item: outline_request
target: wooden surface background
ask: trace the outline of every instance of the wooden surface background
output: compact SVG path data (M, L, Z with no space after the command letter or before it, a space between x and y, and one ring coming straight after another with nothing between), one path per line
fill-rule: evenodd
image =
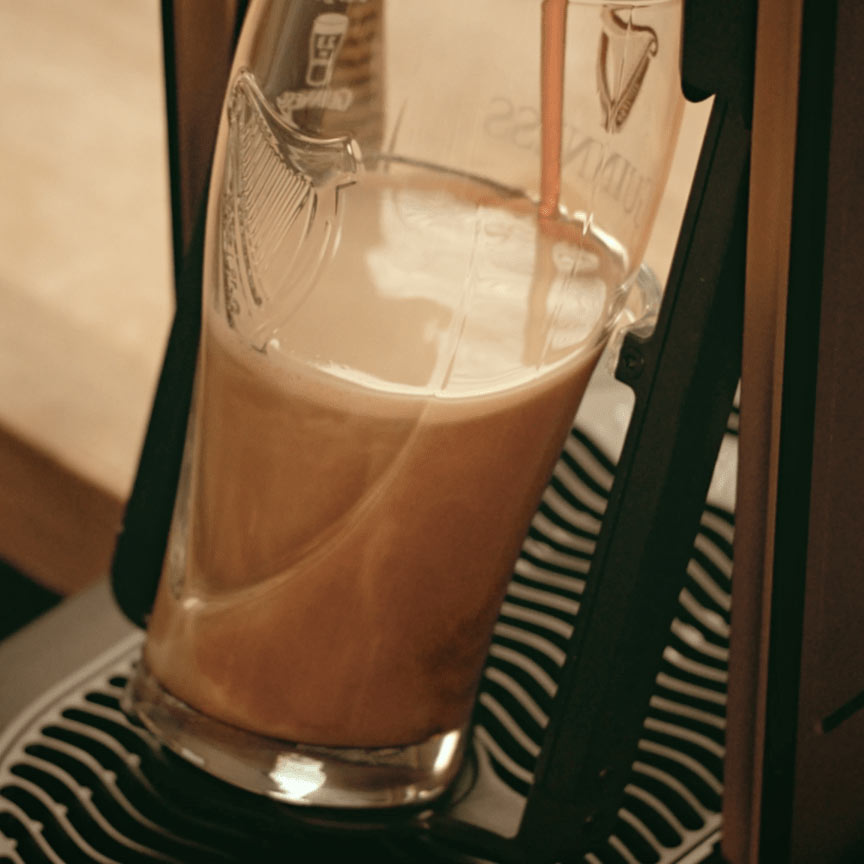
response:
M0 87L5 99L0 127L0 556L47 586L67 594L105 575L134 473L172 310L169 214L159 0L0 0ZM688 107L673 171L647 255L647 262L665 279L707 115L707 105Z

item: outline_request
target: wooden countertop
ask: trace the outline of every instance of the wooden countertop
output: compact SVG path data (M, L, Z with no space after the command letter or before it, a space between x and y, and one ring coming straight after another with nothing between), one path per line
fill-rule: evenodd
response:
M172 310L169 216L159 4L154 0L91 0L74 4L58 0L32 0L0 6L0 80L5 100L4 122L0 126L0 487L0 556L54 589L68 594L106 574L124 503L133 479ZM665 279L707 113L706 105L688 108L674 168L646 259Z

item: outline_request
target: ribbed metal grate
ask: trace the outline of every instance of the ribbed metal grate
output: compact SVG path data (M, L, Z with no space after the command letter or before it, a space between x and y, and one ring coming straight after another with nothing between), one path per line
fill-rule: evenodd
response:
M648 714L638 755L614 831L600 852L585 859L593 864L651 864L676 861L720 829L733 534L733 514L713 505L704 512ZM587 435L574 428L529 532L498 624L480 692L476 744L488 754L488 763L505 783L524 797L529 790L552 700L612 482L614 465Z
M162 752L152 737L124 716L119 699L143 637L135 634L30 707L0 738L0 864L103 862L240 862L348 860L373 856L379 861L420 861L425 854L396 832L380 832L361 840L300 828L268 805L259 824L237 818L238 811L217 781L203 779ZM590 864L670 864L689 854L720 829L733 522L730 512L709 506L704 514L644 728L644 732L615 830L601 850L585 859ZM510 795L524 796L530 785L548 713L611 484L614 466L588 436L574 429L529 533L499 620L479 696L475 749Z

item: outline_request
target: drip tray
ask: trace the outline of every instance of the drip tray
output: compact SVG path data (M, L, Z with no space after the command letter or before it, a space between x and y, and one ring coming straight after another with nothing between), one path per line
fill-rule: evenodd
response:
M325 813L312 814L229 787L162 749L150 734L121 711L121 699L144 637L120 620L106 585L70 600L0 646L3 680L0 720L0 864L50 862L262 862L360 860L421 862L470 860L435 834L435 818L420 810L332 821ZM542 742L543 732L615 467L591 438L574 428L527 538L497 625L478 699L468 768L445 806L450 817L507 837L515 834ZM584 860L590 864L694 864L710 855L720 831L733 520L729 510L711 505L705 509L645 722L637 756L612 835Z

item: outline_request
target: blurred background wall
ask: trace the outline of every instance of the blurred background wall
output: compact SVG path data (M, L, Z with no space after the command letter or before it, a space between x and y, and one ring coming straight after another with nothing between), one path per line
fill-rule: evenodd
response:
M172 309L168 181L159 0L0 0L0 329L0 573L0 635L56 596L69 593L106 574L125 499L133 478Z

